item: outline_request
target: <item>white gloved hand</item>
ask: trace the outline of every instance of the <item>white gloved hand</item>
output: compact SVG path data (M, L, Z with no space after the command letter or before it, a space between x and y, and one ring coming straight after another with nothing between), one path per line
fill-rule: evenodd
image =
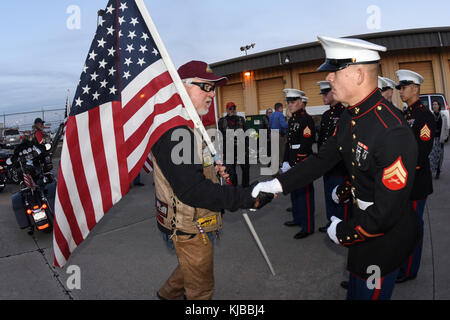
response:
M291 170L291 167L288 162L284 161L286 162L283 162L281 169L282 172L284 173L288 171L290 168Z
M252 198L256 198L261 191L263 192L272 193L274 194L282 192L282 187L278 179L274 179L272 180L258 183L253 189L252 192Z
M331 219L331 223L327 230L328 235L330 239L334 242L339 245L340 243L337 238L336 235L336 230L337 226L342 220L334 216L332 216Z
M338 197L336 192L339 185L338 185L333 189L332 194L332 199L336 204L340 204L340 202L339 197Z

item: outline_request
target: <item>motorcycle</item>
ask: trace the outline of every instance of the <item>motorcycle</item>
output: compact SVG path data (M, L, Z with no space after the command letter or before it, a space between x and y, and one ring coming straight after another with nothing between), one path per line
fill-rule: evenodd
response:
M51 171L52 168L51 159L47 152L51 147L49 144L45 146L35 144L29 141L25 141L15 148L13 156L7 159L6 163L10 168L15 170L18 174L20 190L12 195L12 205L18 225L22 229L28 228L28 234L32 235L35 229L46 232L51 232L53 227L54 209L54 201L56 189L56 182Z
M8 158L9 154L1 152L0 153L0 193L5 188L7 180L7 170L6 159Z

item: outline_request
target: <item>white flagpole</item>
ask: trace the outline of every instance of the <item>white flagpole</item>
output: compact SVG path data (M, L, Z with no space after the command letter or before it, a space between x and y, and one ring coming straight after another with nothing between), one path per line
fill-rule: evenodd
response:
M199 129L208 147L213 155L217 158L217 153L213 144L203 125L203 124L186 90L170 57L154 24L143 0L134 0L151 34L160 53L174 82L176 88L181 98L187 112L193 122L195 127Z
M70 94L70 90L68 88L67 91L66 104L66 108L65 121L66 121L70 114L70 102L69 98Z
M247 213L243 212L243 216L260 250L265 260L268 265L271 272L273 276L275 276L275 272L270 261L266 252L255 230L251 221L248 216Z

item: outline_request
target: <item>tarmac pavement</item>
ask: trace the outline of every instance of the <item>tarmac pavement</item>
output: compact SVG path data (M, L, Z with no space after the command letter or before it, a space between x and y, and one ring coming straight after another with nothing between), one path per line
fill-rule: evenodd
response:
M155 218L153 176L143 172L140 177L145 186L132 188L128 194L104 216L88 237L75 251L63 269L53 267L52 235L38 232L31 236L18 228L11 206L10 195L18 187L10 184L0 195L0 299L73 299L77 300L94 299L158 299L155 294L177 265L176 255L166 247L157 228ZM347 250L331 242L325 233L320 233L317 229L326 224L322 179L315 181L316 233L300 241L292 238L299 228L283 226L284 222L291 219L291 214L285 210L290 206L290 196L283 195L257 212L250 212L249 216L267 252L277 275L272 275L245 222L241 211L227 212L224 216L224 226L215 245L215 291L212 299L221 300L344 300L347 292L338 285L348 277L345 269ZM415 280L396 285L392 300L419 300L450 299L450 276L448 267L450 263L450 203L450 144L446 144L444 164L440 180L433 180L434 192L428 199L424 216L425 230L421 268ZM251 168L251 182L259 178L259 167ZM80 271L80 283L74 282L73 265Z

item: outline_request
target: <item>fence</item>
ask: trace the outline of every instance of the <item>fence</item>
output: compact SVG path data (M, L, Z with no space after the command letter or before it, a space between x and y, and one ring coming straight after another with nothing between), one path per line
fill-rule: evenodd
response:
M3 122L0 122L0 127L7 128L17 128L21 131L31 130L35 119L39 117L45 122L45 126L50 128L51 133L56 131L60 123L64 121L65 113L64 107L59 109L51 109L36 111L22 112L5 114L1 115Z

